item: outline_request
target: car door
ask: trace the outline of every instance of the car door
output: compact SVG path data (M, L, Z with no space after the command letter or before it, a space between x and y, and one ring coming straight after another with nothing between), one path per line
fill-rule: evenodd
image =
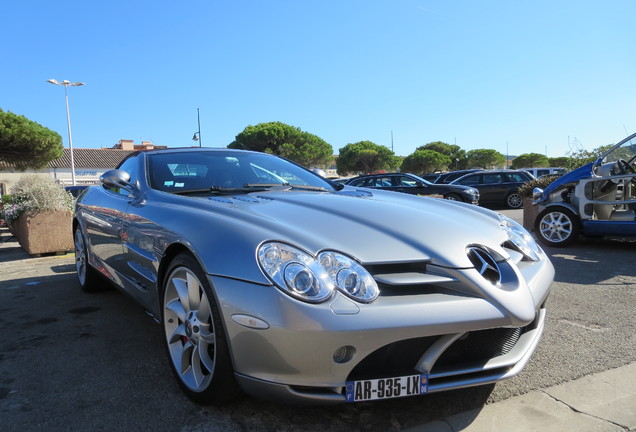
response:
M392 177L393 185L393 189L400 192L416 195L426 195L431 194L427 186L421 182L414 178L406 175L396 175Z
M484 184L483 179L483 175L480 173L466 175L452 183L456 184L475 188L479 190L479 201L482 202L490 201L489 197L490 195L490 187Z
M482 176L482 182L478 187L480 191L480 200L492 202L503 202L506 196L509 191L510 185L503 173L484 173Z
M89 202L82 206L83 217L85 232L91 253L99 263L98 267L102 272L115 279L125 265L121 236L123 224L130 201L126 194L117 189L101 185L96 193L91 195Z
M395 191L397 190L393 181L392 176L375 176L367 179L364 186L379 189Z

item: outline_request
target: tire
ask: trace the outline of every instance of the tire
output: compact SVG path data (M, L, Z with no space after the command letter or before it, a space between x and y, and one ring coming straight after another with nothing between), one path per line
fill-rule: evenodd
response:
M522 207L523 203L523 199L521 195L517 192L513 192L509 194L508 194L505 199L506 206L512 209L517 209Z
M581 224L579 218L569 209L562 207L552 207L544 210L538 215L535 224L535 230L540 241L546 245L554 247L561 247L572 243L577 239L581 231Z
M444 198L448 200L455 201L462 201L461 197L458 195L454 193L450 193L444 196Z
M175 257L168 266L162 292L162 321L168 358L172 371L185 394L194 402L205 405L226 403L236 399L241 393L235 378L227 341L216 300L205 274L196 260L189 253L181 253Z
M87 243L79 225L75 230L74 235L74 245L77 277L81 288L84 292L97 292L105 290L109 288L109 285L105 279L89 264L88 259Z

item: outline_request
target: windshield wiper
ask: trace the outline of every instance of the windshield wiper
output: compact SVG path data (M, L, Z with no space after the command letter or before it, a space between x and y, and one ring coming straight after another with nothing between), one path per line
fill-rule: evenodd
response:
M270 186L266 185L249 185L247 184L242 187L228 187L212 186L208 191L214 194L223 194L244 193L253 192L264 191L268 190Z
M270 184L265 183L249 184L245 184L244 187L255 188L267 188L284 187L294 189L327 192L325 191L329 191L323 187L307 185L293 184L287 182L282 184L278 183L274 183Z
M284 183L249 183L244 185L244 188L253 188L260 189L262 188L267 189L275 187L279 187L283 186L287 187L291 185L290 184L286 182Z
M240 193L260 192L270 190L276 188L280 188L286 190L293 189L297 189L313 191L327 192L328 190L322 187L306 185L299 185L287 183L248 183L241 187L228 187L212 186L208 188L187 189L174 191L171 192L178 195L205 194L213 194L218 195Z
M218 186L212 186L208 188L187 189L183 190L171 191L177 195L204 194L211 194L220 195L227 194L242 193L262 191L268 190L269 188L261 185L255 186L251 186L245 185L245 187L239 187L225 188Z
M293 189L297 189L313 191L327 192L328 191L325 187L306 185L301 185L293 184L291 186Z

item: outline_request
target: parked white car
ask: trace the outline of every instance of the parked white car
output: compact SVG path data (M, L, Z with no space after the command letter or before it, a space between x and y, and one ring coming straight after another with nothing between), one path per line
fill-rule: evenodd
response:
M562 174L566 172L566 168L556 167L544 167L540 168L523 168L523 170L531 174L536 178L542 177L546 175L558 174Z

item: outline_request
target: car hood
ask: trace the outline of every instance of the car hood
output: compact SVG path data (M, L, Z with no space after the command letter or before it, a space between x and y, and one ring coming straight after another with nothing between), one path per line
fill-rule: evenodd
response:
M595 163L590 163L571 171L560 177L551 183L544 189L543 194L541 200L547 200L551 193L562 185L578 181L582 179L588 178L592 176L592 169Z
M434 183L429 187L433 190L438 189L438 190L451 191L461 193L463 192L466 193L471 190L478 192L476 188L463 185L455 184L438 184Z
M252 247L264 241L273 240L287 242L303 249L312 254L325 249L342 251L364 263L399 262L430 260L438 265L463 268L472 267L465 249L471 245L483 245L506 256L501 246L507 239L494 212L472 205L433 198L419 197L387 191L346 188L340 192L271 191L234 196L221 196L196 199L198 211L215 213L241 226L240 238L251 238Z

